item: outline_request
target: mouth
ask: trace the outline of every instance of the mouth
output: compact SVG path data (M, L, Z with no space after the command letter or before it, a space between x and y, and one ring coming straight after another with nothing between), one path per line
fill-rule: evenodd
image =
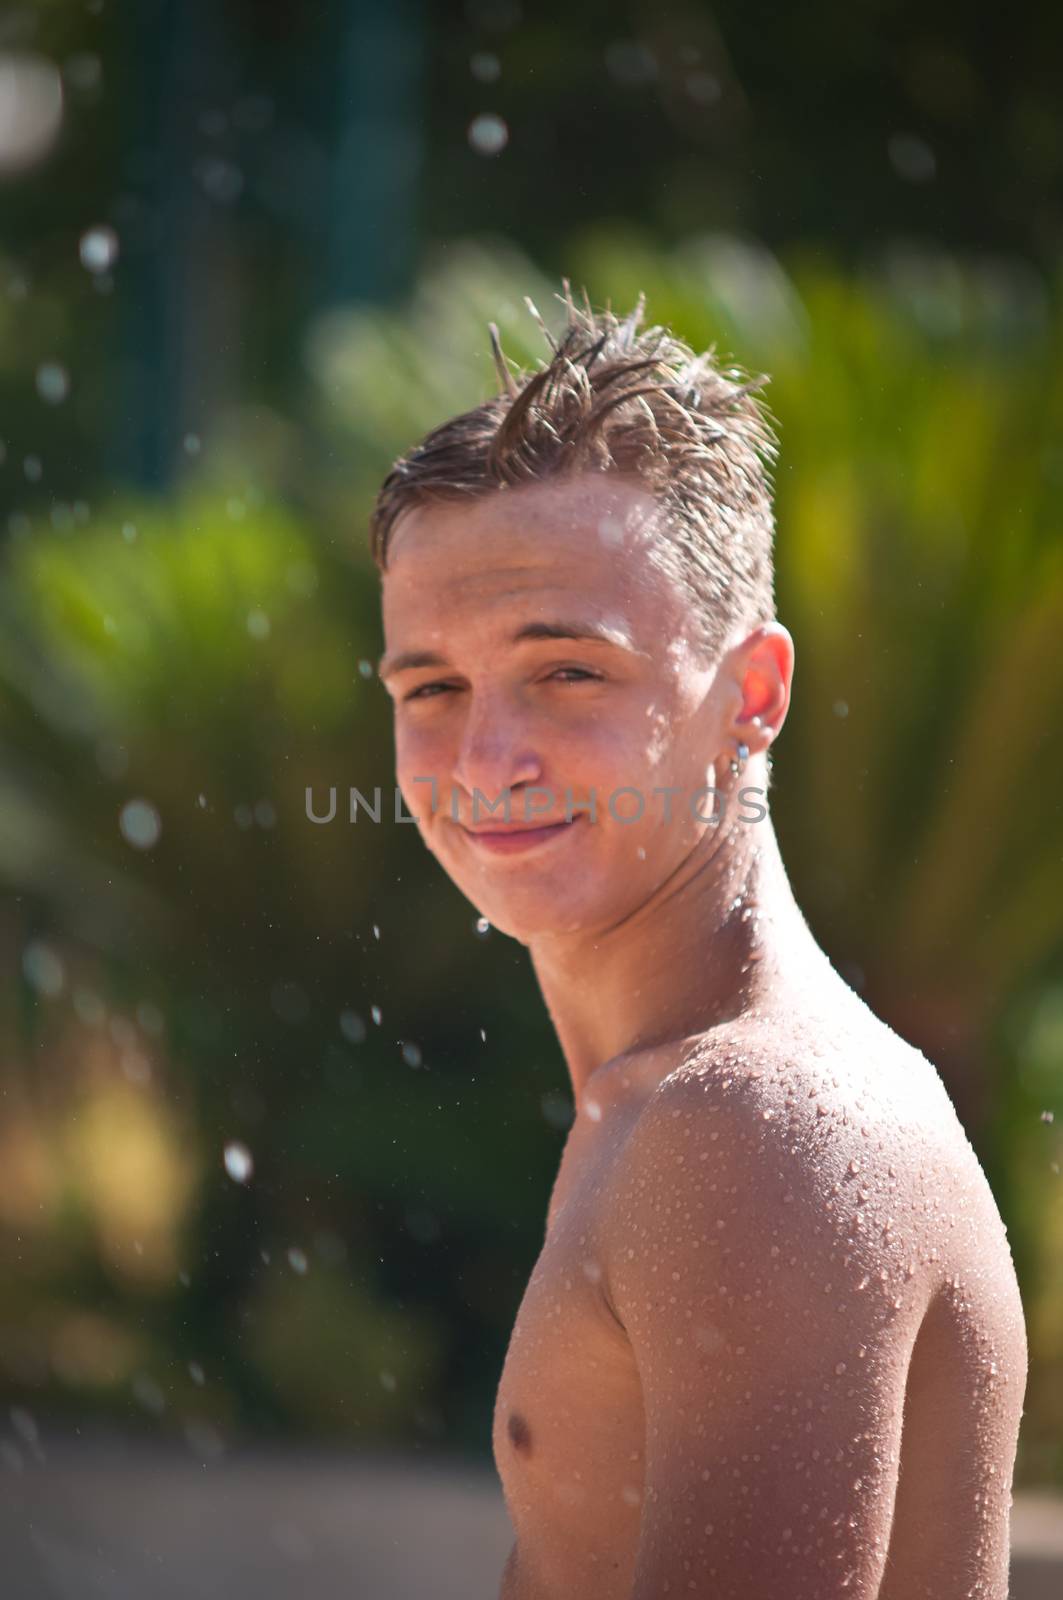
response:
M529 851L569 833L584 818L577 817L557 823L536 827L512 827L496 830L472 830L462 826L462 832L477 851L483 851L496 855L508 855Z

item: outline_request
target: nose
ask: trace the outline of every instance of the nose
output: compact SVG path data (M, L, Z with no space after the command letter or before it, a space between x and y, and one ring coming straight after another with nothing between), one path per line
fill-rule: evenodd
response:
M452 772L453 780L465 794L470 811L476 791L489 803L495 803L505 792L525 783L535 784L542 775L542 764L529 745L523 719L504 706L497 697L473 696Z

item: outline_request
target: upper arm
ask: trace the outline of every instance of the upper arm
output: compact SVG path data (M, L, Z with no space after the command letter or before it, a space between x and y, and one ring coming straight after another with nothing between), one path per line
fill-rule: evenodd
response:
M818 1165L777 1116L766 1120L697 1077L670 1079L659 1091L629 1140L610 1200L608 1278L612 1301L625 1327L638 1369L645 1416L645 1480L633 1600L690 1592L761 1600L857 1600L877 1594L887 1549L897 1477L907 1358L915 1332L890 1257L853 1218L861 1200L831 1167L829 1150Z

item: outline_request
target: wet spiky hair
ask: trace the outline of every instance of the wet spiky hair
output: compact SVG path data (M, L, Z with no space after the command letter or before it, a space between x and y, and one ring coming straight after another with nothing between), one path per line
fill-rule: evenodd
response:
M594 312L583 290L584 307L576 307L567 278L562 280L568 325L556 340L529 298L525 302L549 344L552 355L534 372L511 372L495 324L488 324L501 393L440 425L395 463L380 488L370 523L371 553L381 573L387 570L388 541L401 514L415 506L484 496L494 491L596 471L628 476L653 493L664 510L660 559L692 596L699 621L699 645L714 657L737 626L753 627L774 617L772 546L774 530L770 476L778 446L769 416L756 394L768 378L750 379L735 366L723 371L714 363L715 347L699 355L664 327L641 330L646 297L622 320L609 310Z

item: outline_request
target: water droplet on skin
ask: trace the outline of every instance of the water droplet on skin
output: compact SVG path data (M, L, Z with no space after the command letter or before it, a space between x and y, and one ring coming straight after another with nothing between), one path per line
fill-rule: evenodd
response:
M588 1099L585 1103L585 1108L588 1118L594 1122L599 1122L602 1117L602 1109L600 1103L593 1099Z

